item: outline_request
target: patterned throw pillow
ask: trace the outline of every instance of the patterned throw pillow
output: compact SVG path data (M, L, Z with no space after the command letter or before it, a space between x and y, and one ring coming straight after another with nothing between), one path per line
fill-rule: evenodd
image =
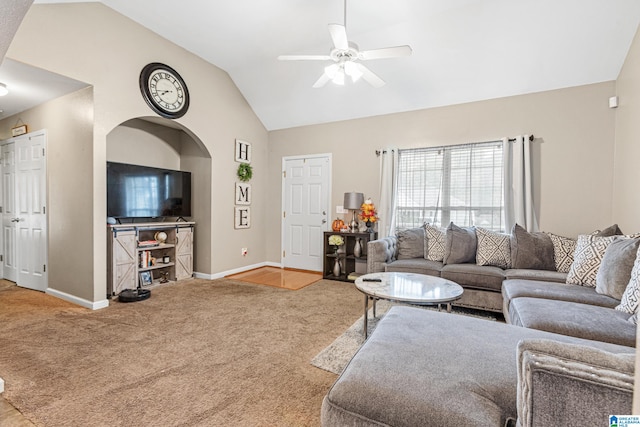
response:
M554 249L554 258L556 271L564 273L568 273L573 262L575 249L578 241L575 239L564 237L550 233L547 233L550 237L552 241Z
M507 269L511 267L510 235L491 231L486 229L476 227L477 242L476 263L483 266L487 265L501 267L499 268Z
M614 308L617 310L631 314L636 314L639 308L640 294L640 249L639 247L636 257L629 282L622 297L620 304Z
M566 283L592 287L596 287L596 278L598 270L607 248L615 238L615 236L606 237L602 237L591 235L579 235L574 255L574 260L567 275Z
M433 226L429 224L425 224L425 259L433 261L443 261L445 253L445 237L446 229L439 227Z

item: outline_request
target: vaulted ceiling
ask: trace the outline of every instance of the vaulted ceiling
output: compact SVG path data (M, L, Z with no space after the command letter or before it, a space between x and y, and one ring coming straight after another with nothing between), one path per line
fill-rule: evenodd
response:
M178 2L174 0L101 0L108 6L228 72L267 129L272 130L482 100L613 80L617 78L640 21L640 0L347 0L346 33L363 50L407 44L414 50L410 57L366 61L366 65L387 83L381 88L373 88L362 80L340 86L330 83L318 90L311 87L331 61L277 61L278 54L328 54L332 47L328 23L344 23L344 0L194 0ZM35 0L35 4L73 1Z

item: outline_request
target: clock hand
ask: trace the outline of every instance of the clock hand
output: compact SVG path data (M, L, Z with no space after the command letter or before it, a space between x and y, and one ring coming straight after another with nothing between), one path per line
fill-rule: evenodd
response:
M162 91L158 91L160 95L163 95L167 93L171 93L174 91L170 90L160 90Z

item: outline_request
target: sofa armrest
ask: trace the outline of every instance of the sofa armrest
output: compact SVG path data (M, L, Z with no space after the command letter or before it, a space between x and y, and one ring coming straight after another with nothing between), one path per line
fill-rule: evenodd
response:
M518 345L517 358L517 426L526 427L551 425L566 426L597 426L608 425L608 415L631 414L634 382L634 367L635 353L618 354L582 345L562 343L557 341L542 339L522 340Z
M397 236L388 236L377 240L369 241L367 245L367 273L384 272L386 264L395 260L397 255Z

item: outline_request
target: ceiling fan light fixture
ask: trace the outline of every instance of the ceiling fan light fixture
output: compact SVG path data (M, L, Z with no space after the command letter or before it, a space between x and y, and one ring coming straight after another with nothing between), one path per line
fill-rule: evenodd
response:
M358 81L362 76L363 74L362 72L357 66L354 62L350 61L345 63L344 68L346 74L351 77L351 78L354 83Z
M338 72L339 68L340 68L338 64L333 64L324 68L324 71L326 75L330 79L334 79Z
M0 83L0 96L4 96L8 94L9 92L7 87L6 84L2 83Z
M345 74L343 70L341 69L339 69L336 73L332 80L333 83L339 85L344 85L345 81Z

